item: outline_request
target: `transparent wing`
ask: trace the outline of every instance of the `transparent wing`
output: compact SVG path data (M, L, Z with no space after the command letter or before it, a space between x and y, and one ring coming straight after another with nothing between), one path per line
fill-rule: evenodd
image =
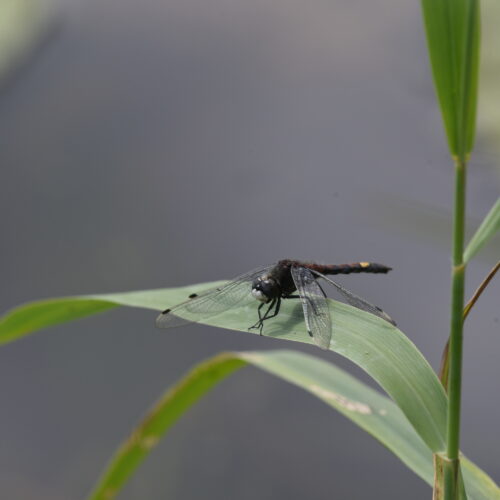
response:
M310 271L315 275L324 279L329 283L334 286L339 293L340 293L349 304L357 308L371 313L382 318L383 319L396 326L396 322L386 313L379 307L367 302L365 300L349 291L337 283L333 281L323 274L316 271Z
M210 317L214 316L238 305L243 305L244 298L255 302L255 298L251 294L251 285L253 280L257 277L269 271L274 266L265 266L251 271L242 275L219 287L211 289L185 301L165 311L156 318L156 326L162 328L167 328L181 326L189 323L201 321Z
M305 320L308 331L317 345L324 349L329 349L332 333L332 327L330 313L326 297L311 270L300 266L292 266L291 269L292 278L299 294L302 305Z

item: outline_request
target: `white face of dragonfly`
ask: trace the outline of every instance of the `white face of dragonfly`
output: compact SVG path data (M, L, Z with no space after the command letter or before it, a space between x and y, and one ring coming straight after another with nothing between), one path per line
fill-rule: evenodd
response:
M280 291L278 286L275 280L267 275L265 275L254 280L252 284L252 288L251 292L253 297L257 299L258 301L266 303L270 301L280 295Z

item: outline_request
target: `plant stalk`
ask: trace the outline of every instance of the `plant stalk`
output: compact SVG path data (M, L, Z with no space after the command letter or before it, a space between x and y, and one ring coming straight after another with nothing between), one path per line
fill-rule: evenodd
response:
M498 261L494 267L490 271L484 280L476 290L464 309L463 314L463 320L465 321L470 311L474 306L492 279L500 269L500 261ZM449 338L442 353L441 365L439 371L439 378L446 391L447 390L448 384L449 362Z
M455 187L453 233L453 244L452 289L450 339L450 360L448 390L449 399L447 421L447 458L453 461L458 459L460 442L460 420L463 340L463 317L464 301L465 267L463 260L465 229L466 165L465 156L461 155L455 162Z

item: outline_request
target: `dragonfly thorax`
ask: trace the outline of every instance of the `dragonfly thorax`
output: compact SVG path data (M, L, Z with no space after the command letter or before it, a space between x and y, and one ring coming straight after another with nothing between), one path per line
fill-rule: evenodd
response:
M281 290L276 280L272 278L267 275L265 275L255 279L252 283L252 296L263 303L267 303L281 295Z

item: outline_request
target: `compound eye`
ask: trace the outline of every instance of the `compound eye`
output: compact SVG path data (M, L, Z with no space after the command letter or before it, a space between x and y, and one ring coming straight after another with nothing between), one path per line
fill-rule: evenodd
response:
M254 282L252 288L252 295L259 300L266 303L272 300L276 296L277 292L277 287L275 281L271 279L259 279Z

